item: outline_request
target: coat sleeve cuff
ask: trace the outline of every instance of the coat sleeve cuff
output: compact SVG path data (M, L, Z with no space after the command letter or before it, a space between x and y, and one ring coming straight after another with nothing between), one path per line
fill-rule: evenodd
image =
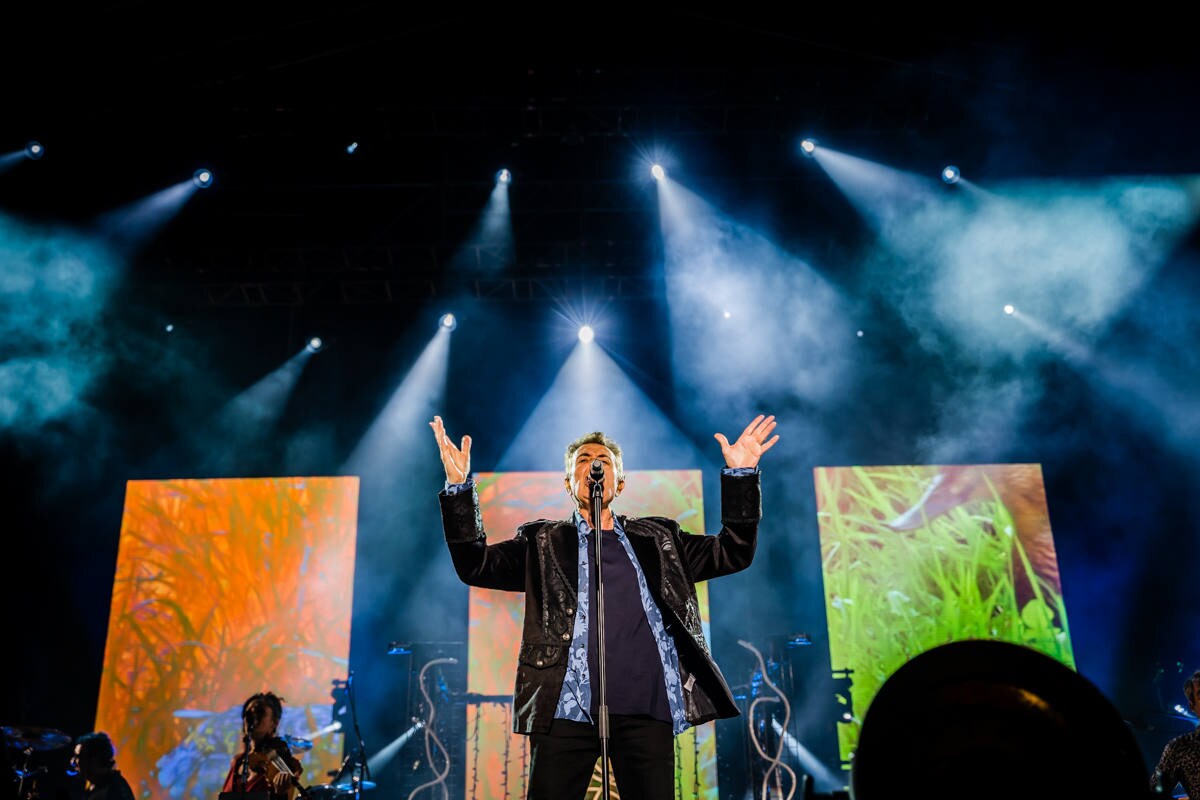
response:
M473 481L469 481L465 484L456 485L463 488L453 491L449 488L439 493L439 497L445 538L448 543L472 542L484 538L484 534L477 493Z
M736 474L731 470L723 470L721 478L721 508L723 521L737 523L757 523L762 517L761 504L760 473L756 467L748 474Z

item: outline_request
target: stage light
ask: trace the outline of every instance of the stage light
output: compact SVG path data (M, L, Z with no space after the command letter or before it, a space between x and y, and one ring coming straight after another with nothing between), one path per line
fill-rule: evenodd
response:
M440 318L439 323L440 327L452 331L456 329L457 325L457 319L452 313L446 313Z
M651 166L651 173L655 180L660 181L665 178L665 171L663 167L656 163Z
M356 151L358 147L358 142L352 142L346 146L346 150L347 154L353 155Z
M801 141L799 146L802 153L808 157L812 157L816 148L816 141L810 138L806 138Z
M306 346L309 351L315 353L320 351L323 346L323 340L319 337L314 336L309 339Z
M165 327L165 332L169 333L173 332L174 328L173 324L168 323Z
M25 152L25 156L32 160L37 160L43 157L44 153L44 148L42 144L36 141L31 141L26 145Z
M864 335L864 331L862 330L856 330L856 336L861 339Z
M584 325L579 329L578 336L579 340L584 343L592 342L594 338L594 330L588 325Z
M959 181L960 176L960 172L958 167L952 165L948 165L941 170L941 177L944 182L948 184L953 184Z
M1016 308L1011 304L1006 304L1003 308L1004 313L1007 315L1014 315Z
M726 320L731 318L731 312L727 310L723 311L723 316Z
M195 171L193 178L193 182L197 188L207 188L211 186L213 179L213 173L207 169L202 168Z
M508 169L504 168L499 170L496 174L495 178L497 183L508 184L512 182L512 174Z

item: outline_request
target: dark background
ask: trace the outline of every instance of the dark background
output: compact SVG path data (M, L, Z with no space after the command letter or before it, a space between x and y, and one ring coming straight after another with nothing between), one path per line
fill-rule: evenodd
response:
M751 667L735 640L809 630L816 642L797 690L824 697L828 667L811 479L813 465L918 463L954 385L972 376L1024 370L1022 363L980 364L966 345L937 349L865 281L854 257L871 234L832 182L794 151L797 137L811 134L849 154L929 175L953 161L977 184L1016 178L1192 175L1200 170L1197 52L1180 20L1154 16L1095 27L900 14L575 8L546 13L398 8L382 3L302 4L266 8L129 2L17 10L5 25L2 152L41 140L48 156L0 172L0 210L28 224L78 228L210 166L218 179L136 249L113 277L108 299L69 322L70 338L38 337L54 319L7 305L8 359L35 340L46 353L65 347L89 378L76 403L59 414L26 414L0 431L10 666L0 721L85 733L93 723L126 479L335 473L429 337L443 310L460 315L443 414L455 435L475 435L474 467L492 470L562 362L560 302L604 300L626 373L696 447L714 459L711 431L734 433L747 409L777 413L784 438L766 468L764 541L753 570L713 585L714 650L733 684ZM964 461L1042 463L1079 669L1131 721L1150 759L1181 722L1161 716L1199 661L1197 641L1195 431L1146 424L1148 411L1097 393L1070 364L1046 360L1030 370L1041 397L1021 423L967 450ZM830 283L851 294L882 335L864 343L862 393L824 407L783 391L765 391L722 413L698 414L672 383L655 203L638 154L668 145L680 163L673 176L732 216L751 218L782 249L803 254ZM403 730L407 665L382 655L388 641L465 639L465 591L432 597L418 590L422 573L448 580L433 496L440 477L432 442L423 442L383 491L364 490L358 557L377 563L356 585L352 652L369 750ZM1193 401L1197 235L1190 234L1095 345L1163 373L1185 408ZM225 402L297 352L314 332L329 344L307 367L270 438L215 444L202 426ZM454 264L502 165L511 169L515 260L496 269L482 252ZM789 426L827 431L821 452L787 436ZM1146 350L1157 317L1179 333L1165 349ZM549 461L524 467L554 470L560 443L548 443ZM711 520L719 500L707 485Z

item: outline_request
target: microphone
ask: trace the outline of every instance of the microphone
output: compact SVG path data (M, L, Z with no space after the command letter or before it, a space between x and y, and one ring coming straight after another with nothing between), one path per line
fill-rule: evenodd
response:
M257 705L253 705L244 712L243 717L244 729L245 737L250 737L259 724L260 718L260 710Z
M602 483L604 478L604 466L602 461L598 459L592 461L590 468L589 480L593 483Z

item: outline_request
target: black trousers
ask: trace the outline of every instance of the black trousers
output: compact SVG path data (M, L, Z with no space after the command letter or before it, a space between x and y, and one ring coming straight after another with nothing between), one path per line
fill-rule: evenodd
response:
M672 800L674 796L674 739L671 723L646 718L610 715L609 755L621 800ZM555 718L548 733L531 735L531 759L527 800L580 800L584 797L600 754L600 742L596 725Z

